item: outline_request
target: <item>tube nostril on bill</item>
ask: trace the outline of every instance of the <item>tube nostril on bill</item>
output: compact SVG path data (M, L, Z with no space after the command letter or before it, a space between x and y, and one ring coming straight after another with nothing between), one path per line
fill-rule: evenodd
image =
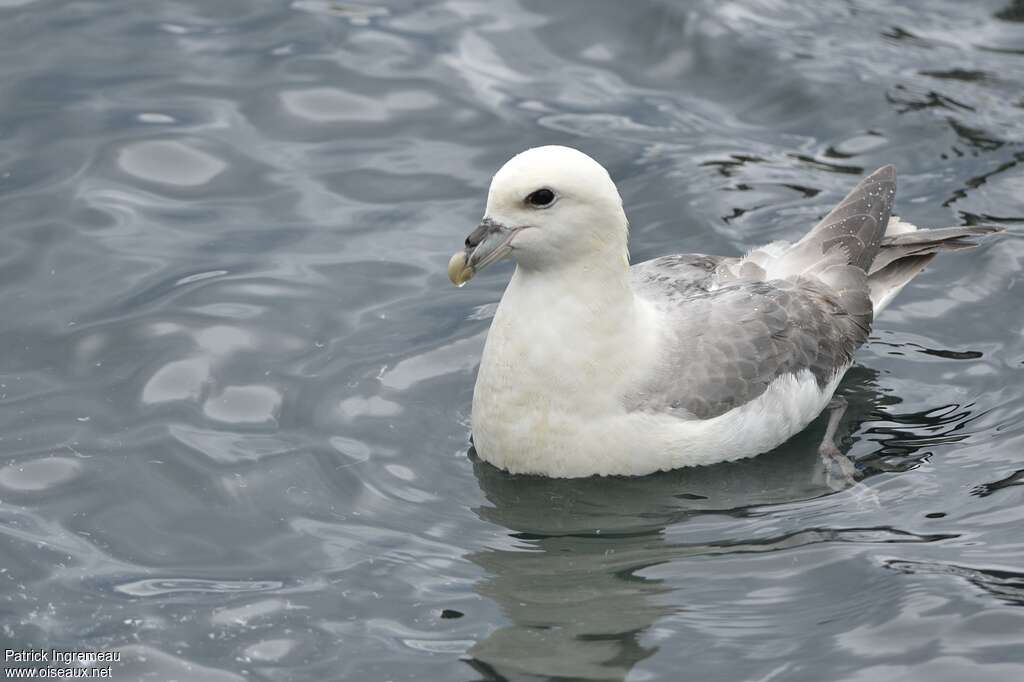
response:
M485 219L465 238L465 247L468 249L474 249L480 244L493 229L495 225L491 220Z

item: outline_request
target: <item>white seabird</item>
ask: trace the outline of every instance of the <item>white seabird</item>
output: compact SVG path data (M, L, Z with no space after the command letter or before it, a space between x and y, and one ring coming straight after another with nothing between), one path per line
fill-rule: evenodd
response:
M483 460L512 472L552 476L633 475L750 457L776 447L803 429L828 406L832 411L821 453L832 458L839 454L832 440L845 404L832 394L870 331L873 318L940 251L975 246L964 238L1000 230L978 226L922 230L889 215L895 193L895 168L885 165L865 179L811 231L794 244L776 242L739 258L690 254L661 257L629 267L627 246L628 224L617 188L604 167L582 152L559 145L530 149L509 160L492 179L484 220L449 262L449 277L459 286L488 264L510 256L517 265L489 329L472 400L472 429L476 451Z

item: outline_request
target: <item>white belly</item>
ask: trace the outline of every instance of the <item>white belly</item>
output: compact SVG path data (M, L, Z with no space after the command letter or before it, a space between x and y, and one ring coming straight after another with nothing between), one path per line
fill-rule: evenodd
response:
M643 475L662 470L715 463L753 456L771 450L805 428L826 407L846 368L822 389L809 371L780 377L758 398L716 417L704 420L683 418L663 413L628 412L607 395L580 397L581 405L555 399L538 385L532 391L511 375L502 376L501 366L486 366L486 356L473 397L473 429L476 451L483 460L514 473L530 473L556 477L577 477L593 475Z

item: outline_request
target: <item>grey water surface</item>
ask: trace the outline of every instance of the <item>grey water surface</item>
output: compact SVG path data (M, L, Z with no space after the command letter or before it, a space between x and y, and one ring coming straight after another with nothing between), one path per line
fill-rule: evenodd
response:
M850 680L1024 680L1024 4L1020 0L946 1L441 2L0 0L0 634L5 646L120 651L113 680ZM494 267L460 290L445 279L446 260L480 218L490 175L513 153L545 142L578 146L604 163L618 182L631 220L634 260L685 250L729 254L804 232L866 172L891 161L901 172L896 212L923 227L992 222L1009 230L973 251L943 256L884 313L841 389L852 405L840 431L865 480L847 488L830 479L815 452L823 420L773 453L743 462L632 479L547 480L506 474L474 459L469 446L469 404L481 343L511 266Z

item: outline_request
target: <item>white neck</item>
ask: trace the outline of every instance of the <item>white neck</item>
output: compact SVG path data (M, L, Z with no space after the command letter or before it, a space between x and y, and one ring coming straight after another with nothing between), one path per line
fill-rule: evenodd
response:
M634 296L624 251L594 254L540 270L518 265L492 322L480 367L476 396L488 395L505 403L544 401L546 408L597 413L617 409L610 401L616 387L629 381L638 354L650 352L650 340L644 332L651 310Z
M540 470L535 458L557 458L573 449L573 439L589 424L604 424L606 419L626 414L620 398L629 394L645 364L641 359L656 356L657 335L652 333L656 314L647 302L634 296L624 248L601 258L585 258L538 270L519 264L495 314L487 339L473 396L473 433L480 452L499 453L491 462L518 470Z
M552 316L547 322L583 329L609 322L620 324L631 314L635 299L631 284L627 254L623 245L609 243L600 245L584 256L565 260L554 266L535 268L527 261L518 264L502 301L503 305L512 298L517 304L528 304L536 310L546 310Z

